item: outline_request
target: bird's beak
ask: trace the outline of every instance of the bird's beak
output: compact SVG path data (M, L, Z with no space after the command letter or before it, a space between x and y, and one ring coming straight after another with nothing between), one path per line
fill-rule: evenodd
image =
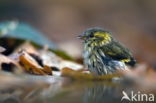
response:
M83 34L81 34L77 36L78 38L84 40L85 38Z

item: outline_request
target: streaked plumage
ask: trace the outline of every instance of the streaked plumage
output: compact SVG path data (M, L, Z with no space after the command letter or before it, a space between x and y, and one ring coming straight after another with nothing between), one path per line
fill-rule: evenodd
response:
M110 74L114 73L117 69L123 69L123 70L127 69L126 65L125 64L133 65L135 64L135 60L132 55L131 52L116 40L112 37L111 33L100 28L93 28L86 30L81 36L80 34L80 38L84 40L83 44L84 46L84 53L83 51L84 62L88 68L91 72L97 75Z

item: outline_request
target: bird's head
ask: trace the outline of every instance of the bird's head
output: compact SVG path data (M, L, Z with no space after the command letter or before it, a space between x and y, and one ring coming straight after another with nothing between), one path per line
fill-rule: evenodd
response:
M110 43L112 39L112 36L110 32L108 31L106 31L100 28L89 28L91 29L87 29L84 33L83 31L83 34L79 35L78 37L83 40L84 40L85 43L88 43L92 46L100 46Z

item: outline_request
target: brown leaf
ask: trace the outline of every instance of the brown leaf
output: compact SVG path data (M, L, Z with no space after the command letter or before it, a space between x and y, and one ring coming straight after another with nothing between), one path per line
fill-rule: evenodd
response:
M21 56L19 57L20 61L20 62L23 66L26 72L27 71L29 73L31 73L39 75L45 75L52 74L51 72L53 71L51 70L47 67L45 67L45 69L38 64L35 60L35 59L30 56L29 54L24 51L23 51ZM47 73L48 71L48 74Z
M51 75L52 75L52 68L50 68L50 67L46 65L42 68L44 68L43 71L48 74Z

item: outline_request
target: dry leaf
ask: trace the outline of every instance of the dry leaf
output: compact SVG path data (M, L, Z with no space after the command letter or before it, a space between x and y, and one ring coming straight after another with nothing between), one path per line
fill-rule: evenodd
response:
M53 53L49 51L43 50L44 51L40 51L39 55L40 53L40 57L43 61L43 64L49 66L50 67L54 67L60 69L58 70L62 70L62 69L67 67L68 68L72 68L74 70L79 70L83 68L83 65L81 65L77 63L70 61L64 60Z
M36 48L28 41L26 41L26 42L22 44L18 47L15 49L13 53L17 53L22 50L26 51L27 53L32 54L39 55L39 54Z
M45 65L43 68L44 68L43 71L48 74L51 75L52 75L52 69L48 66Z
M4 55L0 54L0 68L2 70L2 69L6 71L15 71L11 69L15 69L10 67L10 66L15 66L16 67L16 69L19 69L17 70L18 72L22 72L21 66L15 60L12 60L12 59ZM5 70L6 68L7 70ZM9 65L11 65L9 66ZM5 66L6 66L6 67ZM5 68L4 68L5 67Z
M46 75L50 74L51 75L52 74L52 70L51 70L47 67L46 66L44 71L44 68L39 65L36 60L29 55L29 54L24 51L23 51L21 56L19 57L20 61L20 62L23 66L26 72L27 71L29 73L31 73L39 75Z

